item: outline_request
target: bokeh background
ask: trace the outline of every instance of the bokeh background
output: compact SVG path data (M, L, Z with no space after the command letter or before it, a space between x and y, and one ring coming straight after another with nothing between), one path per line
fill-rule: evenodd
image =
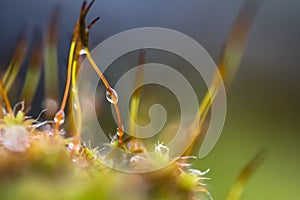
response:
M204 170L210 167L211 171L208 176L212 178L208 185L215 199L224 199L231 185L242 168L260 149L266 147L268 151L268 157L250 180L242 196L241 200L264 199L299 199L300 171L300 65L300 0L263 0L249 37L241 64L234 82L227 92L228 102L227 117L222 135L216 146L206 158L195 162L196 167ZM89 20L96 16L100 16L101 20L90 32L90 42L91 48L107 38L122 31L138 27L152 26L170 28L181 32L193 38L203 45L213 59L217 62L221 49L242 4L242 0L225 1L215 0L197 0L189 1L171 0L162 2L158 0L146 1L130 0L97 0L88 17ZM44 32L52 12L56 6L60 6L59 39L59 51L60 79L64 82L69 45L73 28L76 22L82 0L49 0L45 1L31 0L0 0L0 64L2 72L8 62L23 26L26 24L32 29ZM33 43L40 35L33 30L28 37Z

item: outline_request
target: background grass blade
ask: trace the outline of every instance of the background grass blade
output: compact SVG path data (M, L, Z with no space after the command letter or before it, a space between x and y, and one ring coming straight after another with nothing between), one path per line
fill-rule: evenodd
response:
M238 67L242 59L247 40L256 16L262 1L263 0L245 0L235 21L230 32L226 42L224 44L219 63L219 69L222 76L227 86L231 83L234 77Z
M27 31L25 30L23 31L22 31L21 35L14 52L10 62L6 71L3 77L3 84L7 92L9 91L12 85L15 81L20 70L24 59L26 54L28 45L26 41Z
M58 77L59 71L58 67L57 50L57 44L58 24L59 12L58 8L57 8L52 16L49 27L48 28L45 47L44 50L44 83L45 91L44 89L46 103L47 101L48 102L47 100L51 100L52 103L54 99L56 105L59 101L59 84ZM51 107L47 107L47 102L46 105L47 109L46 116L50 117L54 115L58 108L58 106Z
M137 118L140 101L141 90L139 88L132 97L132 99L130 103L130 118L132 119L132 123L129 124L129 126L130 134L139 137L134 129L134 123L136 122ZM143 83L144 76L144 72L143 68L139 68L136 75L135 81L135 85L141 85L142 81ZM139 55L138 65L144 65L145 63L145 58L146 52L143 48L143 50L140 50ZM131 120L130 121L131 123Z
M39 84L40 79L41 77L42 69L43 51L43 47L41 41L38 41L32 51L31 54L30 62L27 70L23 89L22 90L20 97L21 99L25 99L25 101L27 105L31 105L32 102Z
M249 33L258 11L258 9L261 3L261 0L245 0L245 1L232 27L227 40L222 50L220 60L218 66L219 71L216 74L205 96L200 105L198 112L198 116L200 116L200 122L196 122L198 128L195 132L193 141L191 147L187 150L186 155L190 154L196 142L202 143L197 140L202 132L203 134L203 126L206 121L208 117L212 102L216 96L219 90L219 88L224 80L225 86L229 86L233 79L237 69L241 61L244 50ZM223 80L219 79L218 73L220 73ZM205 136L206 135L201 135L201 141Z
M231 189L226 199L229 200L238 200L240 197L244 189L246 184L250 178L257 169L259 167L266 157L266 150L261 150L246 166L241 172Z
M7 95L7 92L3 84L3 82L1 78L0 76L0 91L1 97L0 95L1 104L3 99L4 101L8 112L11 113L12 111L11 105ZM2 110L1 111L2 113Z

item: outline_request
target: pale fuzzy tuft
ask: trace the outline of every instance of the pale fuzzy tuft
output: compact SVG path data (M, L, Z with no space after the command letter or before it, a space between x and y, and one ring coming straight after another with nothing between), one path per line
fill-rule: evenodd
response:
M16 125L12 126L9 126L5 127L2 131L2 135L1 139L2 141L2 145L7 149L14 152L24 152L30 145L30 138L28 130L25 127L21 125Z

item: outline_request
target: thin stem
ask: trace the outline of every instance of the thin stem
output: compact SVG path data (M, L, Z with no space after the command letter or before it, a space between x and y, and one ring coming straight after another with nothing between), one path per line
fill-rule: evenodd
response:
M67 79L62 102L60 109L60 111L63 111L66 105L67 100L70 86L71 78L71 73L72 69L73 57L76 43L73 39L70 49L68 65Z
M138 115L138 111L140 102L141 90L137 90L137 91L133 97L130 106L130 113L131 119L129 124L129 128L130 134L134 136L138 136L138 132L136 135L135 131L137 131L134 129L136 121ZM138 65L141 66L138 70L137 74L135 78L135 86L136 86L142 83L144 78L144 70L143 66L145 63L145 53L146 55L145 49L141 50L140 50L139 54Z
M266 158L267 154L265 153L267 153L265 149L262 149L261 151L257 153L251 161L246 165L237 178L235 182L231 188L226 200L236 200L240 199L240 197L244 189L246 184L252 176L255 171L257 171L258 168Z
M200 116L200 122L196 131L193 138L193 143L185 153L186 156L191 152L195 144L198 137L201 133L202 126L206 119L208 115L208 111L210 110L212 102L217 94L220 88L223 78L225 86L229 87L240 63L243 53L248 34L253 23L257 12L261 4L261 0L246 0L243 5L234 23L228 36L227 40L221 53L220 61L218 65L218 69L220 73L222 80L217 75L217 71L213 81L210 86L208 91L198 110L198 116Z
M193 127L197 126L197 128L193 135L192 142L190 146L184 154L184 156L190 155L197 141L197 139L201 133L202 131L203 125L206 120L213 101L218 93L220 86L222 82L219 76L217 76L217 71L214 78L214 79L202 102L200 106L198 111L197 116L199 116L200 121L195 120L194 123Z
M80 104L79 102L77 89L76 82L76 69L78 64L77 60L74 60L72 68L72 101L74 101L73 103L76 105L77 109L77 121L74 123L77 123L77 135L80 135L82 126L82 118Z
M107 80L103 74L99 69L97 65L94 60L90 54L90 53L87 47L85 47L85 49L87 57L93 68L96 72L105 86L107 90L109 90L110 93L110 88L111 88Z
M111 88L107 80L103 74L99 69L97 65L90 54L89 49L86 47L85 46L86 55L89 61L93 68L96 72L105 86L107 91L109 92L112 97L113 101L113 102L117 102L116 103L113 103L117 117L118 123L118 135L119 143L122 143L122 137L124 132L123 127L122 121L121 119L120 110L117 101L117 98Z

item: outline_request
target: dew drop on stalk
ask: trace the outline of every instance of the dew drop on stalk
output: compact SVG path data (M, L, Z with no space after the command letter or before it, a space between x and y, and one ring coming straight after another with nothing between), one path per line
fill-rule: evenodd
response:
M118 127L116 132L119 137L123 135L123 129L124 131L123 125L121 129Z
M84 55L88 54L87 53L85 49L81 49L79 53L80 56Z
M108 88L110 89L106 91L106 98L109 102L113 104L117 104L118 100L118 95L116 91L114 89L110 88Z
M61 110L57 112L54 118L54 120L55 124L60 125L62 125L65 121L65 114L63 110Z

